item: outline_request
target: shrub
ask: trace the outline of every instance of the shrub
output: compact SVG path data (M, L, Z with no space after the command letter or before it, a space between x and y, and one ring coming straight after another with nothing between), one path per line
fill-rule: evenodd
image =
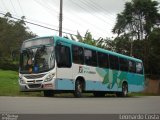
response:
M18 66L19 66L18 62L19 61L15 62L12 60L8 58L0 58L0 69L7 70L19 71L18 70Z

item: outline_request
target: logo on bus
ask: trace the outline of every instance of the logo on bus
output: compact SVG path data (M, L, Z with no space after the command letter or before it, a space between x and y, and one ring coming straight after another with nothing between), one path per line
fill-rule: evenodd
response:
M83 73L83 67L81 66L79 66L79 73Z
M96 72L95 71L91 71L89 67L79 66L79 73L92 74L96 74Z
M33 80L33 83L36 83L36 80Z

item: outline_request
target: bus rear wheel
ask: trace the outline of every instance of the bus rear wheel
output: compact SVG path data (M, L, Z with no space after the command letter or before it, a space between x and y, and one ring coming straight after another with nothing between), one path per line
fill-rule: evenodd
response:
M116 93L116 96L119 97L127 97L128 91L128 87L127 83L123 83L122 86L122 92L120 92Z
M51 90L45 90L47 91L43 91L44 97L53 97L54 95L53 91Z
M83 82L79 80L77 80L76 79L75 86L74 96L78 98L82 97L83 86Z

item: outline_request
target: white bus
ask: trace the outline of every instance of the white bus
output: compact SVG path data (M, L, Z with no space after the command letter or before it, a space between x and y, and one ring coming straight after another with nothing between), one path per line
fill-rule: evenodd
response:
M113 52L75 41L60 37L54 36L50 37L42 37L31 39L24 41L21 48L20 59L19 76L19 80L20 90L24 92L29 91L43 91L44 96L52 96L58 92L73 92L75 97L81 97L83 92L90 92L94 94L94 96L105 96L106 93L114 93L118 96L127 96L127 92L135 92L142 91L144 87L144 73L143 64L141 60Z

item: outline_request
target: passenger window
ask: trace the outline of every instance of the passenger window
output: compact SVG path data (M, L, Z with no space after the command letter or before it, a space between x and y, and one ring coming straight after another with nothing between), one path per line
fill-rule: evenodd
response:
M109 65L111 69L119 70L119 61L117 56L109 55Z
M98 53L98 63L99 67L106 68L108 68L109 67L108 54L103 53L99 52Z
M136 73L141 74L143 74L143 68L142 63L137 62L136 65Z
M136 63L135 62L130 60L129 63L129 72L137 73L136 72Z
M84 49L84 50L85 64L88 65L93 66L97 66L97 55L96 51L91 50L87 49Z
M73 45L72 48L72 54L73 62L79 64L84 64L84 52L82 47L77 46Z
M128 72L128 60L123 58L119 58L120 68L120 70Z

